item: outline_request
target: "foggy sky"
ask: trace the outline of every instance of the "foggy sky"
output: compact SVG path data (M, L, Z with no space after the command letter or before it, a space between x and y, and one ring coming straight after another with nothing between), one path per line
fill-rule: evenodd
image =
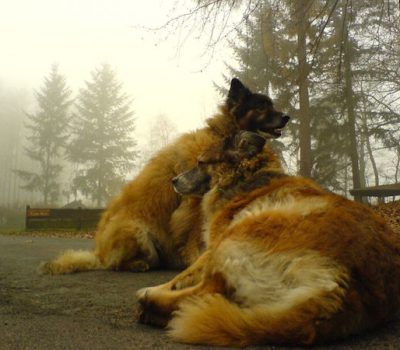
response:
M164 114L177 124L180 132L197 128L202 125L204 119L212 114L221 100L213 88L213 81L221 82L223 70L223 60L229 61L224 53L216 53L209 65L205 68L204 44L191 37L183 47L177 47L175 35L162 30L154 33L140 28L160 26L167 20L173 1L149 0L144 1L130 0L0 0L0 28L2 57L0 68L0 87L4 89L26 89L34 104L33 89L39 89L45 76L49 75L52 63L58 63L60 73L64 75L75 96L84 85L84 80L89 80L91 71L103 63L108 63L116 70L118 79L124 83L124 91L134 98L133 108L136 119L136 133L138 138L146 137L149 123L160 114Z

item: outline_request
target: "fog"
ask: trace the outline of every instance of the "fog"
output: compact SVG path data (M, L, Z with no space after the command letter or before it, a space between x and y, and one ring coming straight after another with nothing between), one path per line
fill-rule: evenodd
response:
M2 89L24 90L32 96L32 90L39 88L45 75L49 73L52 64L57 63L71 88L76 92L89 77L90 71L100 64L108 63L116 70L118 77L125 87L125 91L135 99L134 108L139 125L146 125L148 120L160 114L165 114L175 121L182 131L201 125L201 120L213 111L215 103L218 99L212 85L212 80L220 80L223 57L215 55L213 60L206 68L204 60L200 57L204 50L204 45L193 37L181 50L177 47L175 38L165 32L154 32L145 29L162 25L167 19L171 11L171 1L77 1L51 0L29 1L17 0L15 1L1 1L0 26L2 41L2 64L0 68L0 85Z
M0 25L2 57L0 68L0 220L7 221L13 210L20 211L28 204L60 207L74 200L80 200L88 206L96 206L96 201L77 185L78 174L83 172L82 164L67 158L67 151L61 148L54 166L62 168L51 198L38 189L27 188L27 180L43 181L39 176L35 180L32 174L40 174L41 163L26 151L33 148L29 116L38 115L40 108L38 97L54 69L65 79L65 88L70 91L69 119L75 112L82 92L92 80L94 72L109 67L124 96L129 99L132 121L133 157L118 174L113 185L113 193L133 177L155 152L181 133L201 127L205 119L213 115L224 98L218 91L227 87L231 77L237 76L252 89L272 96L280 108L292 116L291 123L277 147L281 147L287 171L312 177L329 189L349 196L350 188L398 182L400 153L398 146L399 100L399 11L395 1L374 0L370 8L359 4L351 9L353 17L343 16L347 1L333 2L331 8L322 1L314 1L303 28L299 27L296 1L241 1L233 7L230 1L217 1L222 7L213 7L209 1L117 0L88 1L70 0L1 0ZM305 65L300 59L299 29L305 31L304 45ZM355 141L351 146L346 143L352 127ZM383 3L386 7L383 16L376 11ZM305 105L304 88L309 96ZM371 22L379 16L380 21Z
M49 75L52 65L56 63L75 97L95 68L108 63L115 72L118 80L123 84L123 92L133 98L132 107L135 119L134 136L140 148L145 148L153 123L161 116L169 120L176 128L179 133L200 127L206 118L214 112L220 98L213 87L213 81L221 80L222 58L215 54L212 62L206 65L204 57L204 45L197 39L192 38L185 43L184 48L178 45L175 38L165 31L153 31L148 29L163 25L171 13L172 3L167 1L89 1L49 0L31 1L18 0L14 1L1 1L0 24L2 54L2 63L0 67L0 101L2 105L0 116L1 137L4 148L9 148L11 140L19 139L12 147L15 154L11 157L3 155L0 167L1 184L0 205L10 206L40 201L40 195L20 189L21 182L9 168L31 168L35 163L23 155L24 139L27 135L23 123L26 113L33 113L38 109L34 93L42 87L45 77Z

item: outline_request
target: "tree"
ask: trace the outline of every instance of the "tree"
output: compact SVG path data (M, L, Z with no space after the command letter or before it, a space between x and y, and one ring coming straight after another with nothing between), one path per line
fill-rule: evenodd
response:
M397 40L394 28L399 28L395 23L399 17L398 8L394 1L389 0L384 4L379 0L371 1L367 4L362 2L353 4L346 0L339 1L334 30L336 34L336 42L331 46L336 48L336 52L340 52L335 67L339 61L336 80L343 91L341 103L345 112L346 124L347 157L350 161L352 172L352 182L353 188L364 187L367 182L367 164L364 158L366 153L370 161L375 180L375 185L379 184L378 166L375 160L372 141L376 145L382 144L388 147L394 147L390 141L398 128L400 120L400 115L395 112L399 95L399 90L392 86L389 71L397 70L398 63L392 62L393 51L392 47L393 41ZM389 16L383 9L386 5L389 10L398 9L394 11L389 11ZM361 200L360 196L356 199Z
M22 142L23 136L23 122L25 118L24 110L28 104L28 91L10 91L9 87L7 89L0 84L0 204L9 206L12 205L18 205L22 195L27 195L26 191L20 189L23 182L18 176L15 176L15 169L21 168L23 163L30 162L23 153L23 146ZM30 193L31 197L34 194Z
M167 116L163 115L158 115L155 120L151 125L149 139L148 148L151 154L153 154L164 147L168 145L178 134L177 127Z
M321 129L316 123L316 119L312 118L310 111L315 106L310 106L310 98L316 95L309 97L315 84L315 76L310 73L310 49L306 47L306 41L313 41L318 28L319 22L314 20L312 24L307 22L309 17L315 17L321 10L316 2L312 7L308 1L307 4L301 3L303 7L289 2L282 2L277 5L270 4L266 1L263 6L258 8L246 22L246 31L241 29L237 30L238 39L235 43L231 43L239 68L235 69L230 66L228 68L234 75L244 79L250 87L255 86L256 90L272 94L279 108L283 109L293 117L289 126L293 137L292 148L300 152L298 172L304 176L310 176L315 175L315 160L317 156L311 146L312 139L316 137ZM289 149L289 144L285 141L285 147ZM326 107L323 112L328 113Z
M178 131L177 127L174 122L169 119L166 115L160 114L155 119L150 125L148 137L148 140L144 146L141 150L141 155L140 160L138 166L138 170L142 168L146 164L150 158L154 156L156 152L160 150L172 142L178 135Z
M307 60L307 50L306 46L307 34L307 29L311 27L309 20L309 11L312 1L309 0L305 1L297 1L294 10L293 17L296 23L297 49L297 61L298 79L297 84L299 88L299 117L300 121L299 132L300 160L300 167L299 171L300 175L310 177L312 169L311 148L311 126L309 92L309 66Z
M353 6L347 1L332 3L322 1L302 2L304 9L299 8L297 3L267 1L246 19L246 26L237 30L237 41L231 43L237 62L236 67L228 66L233 75L243 79L249 86L271 94L278 105L294 117L290 124L293 138L292 145L300 149L300 173L305 175L301 165L305 153L312 160L311 176L323 185L334 190L346 189L337 179L345 179L348 165L352 166L353 187L358 187L364 183L360 160L362 151L369 156L376 180L378 167L373 157L372 137L381 143L393 148L393 136L399 119L395 112L398 92L395 85L398 66L393 62L398 61L395 48L398 40L392 18L382 18L382 3L378 0L368 4ZM308 118L304 124L309 130L304 131L300 125L303 120L302 101ZM312 21L300 29L299 18L303 18L303 23L307 23L308 16ZM307 146L300 146L303 139L307 140ZM290 146L285 138L285 147Z
M65 78L58 71L58 67L55 63L51 69L49 76L44 79L44 83L41 89L35 93L36 98L38 105L38 111L34 114L26 114L29 120L25 125L30 132L28 138L28 145L24 148L28 157L38 164L38 171L16 170L17 175L21 177L25 183L22 187L29 191L41 193L44 205L48 205L55 202L59 198L60 184L58 178L62 170L61 159L62 161L61 152L65 146L68 138L69 114L69 109L72 102L70 89L67 86Z
M398 86L399 76L399 3L394 0L372 0L367 3L347 0L280 1L270 0L198 0L193 2L191 7L179 6L181 13L171 18L160 28L169 30L179 28L186 32L185 39L191 34L197 37L209 35L205 49L212 56L216 47L227 39L233 45L239 68L229 65L230 70L250 86L265 87L280 107L292 115L292 145L297 148L299 171L302 175L311 176L331 189L347 189L347 179L351 178L353 187L365 186L369 163L363 157L368 156L374 173L375 183L379 182L378 165L375 161L374 150L385 147L395 153L398 142L398 126L400 121L398 103L400 99ZM345 183L340 184L337 179L344 179ZM237 10L238 16L231 15ZM189 22L198 22L191 26Z
M131 107L132 100L122 91L122 84L118 81L115 73L107 63L91 72L91 80L85 82L86 86L80 92L76 106L78 112L74 115L73 122L72 137L69 144L68 153L69 159L79 165L79 170L73 182L75 188L85 195L90 197L99 206L103 205L118 191L125 181L124 175L132 169L138 153L134 150L136 143L131 135L135 128L133 114Z

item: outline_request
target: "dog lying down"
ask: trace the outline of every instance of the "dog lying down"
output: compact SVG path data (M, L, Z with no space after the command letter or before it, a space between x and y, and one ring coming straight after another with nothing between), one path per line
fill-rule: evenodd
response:
M264 344L310 345L332 341L371 329L393 318L400 308L400 238L367 206L323 190L314 181L301 177L285 175L277 158L259 134L240 130L234 137L228 137L212 146L200 156L196 167L176 177L173 181L176 191L184 196L202 196L202 211L206 221L203 233L207 248L194 264L165 284L140 290L137 294L141 309L140 322L160 326L167 326L171 337L179 341L188 343L233 346Z

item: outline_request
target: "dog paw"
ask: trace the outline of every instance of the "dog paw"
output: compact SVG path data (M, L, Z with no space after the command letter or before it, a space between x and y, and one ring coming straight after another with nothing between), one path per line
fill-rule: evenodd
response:
M149 325L157 327L164 328L166 327L171 318L171 314L164 314L153 312L144 308L140 306L138 309L138 323Z
M136 292L136 296L139 304L142 309L150 311L156 310L157 308L151 297L152 293L152 290L156 289L155 288L155 287L149 287L140 289Z
M150 325L158 327L166 327L171 317L171 314L160 308L154 303L150 296L152 288L144 288L137 291L136 295L138 299L139 304L138 309L138 322L144 324Z

